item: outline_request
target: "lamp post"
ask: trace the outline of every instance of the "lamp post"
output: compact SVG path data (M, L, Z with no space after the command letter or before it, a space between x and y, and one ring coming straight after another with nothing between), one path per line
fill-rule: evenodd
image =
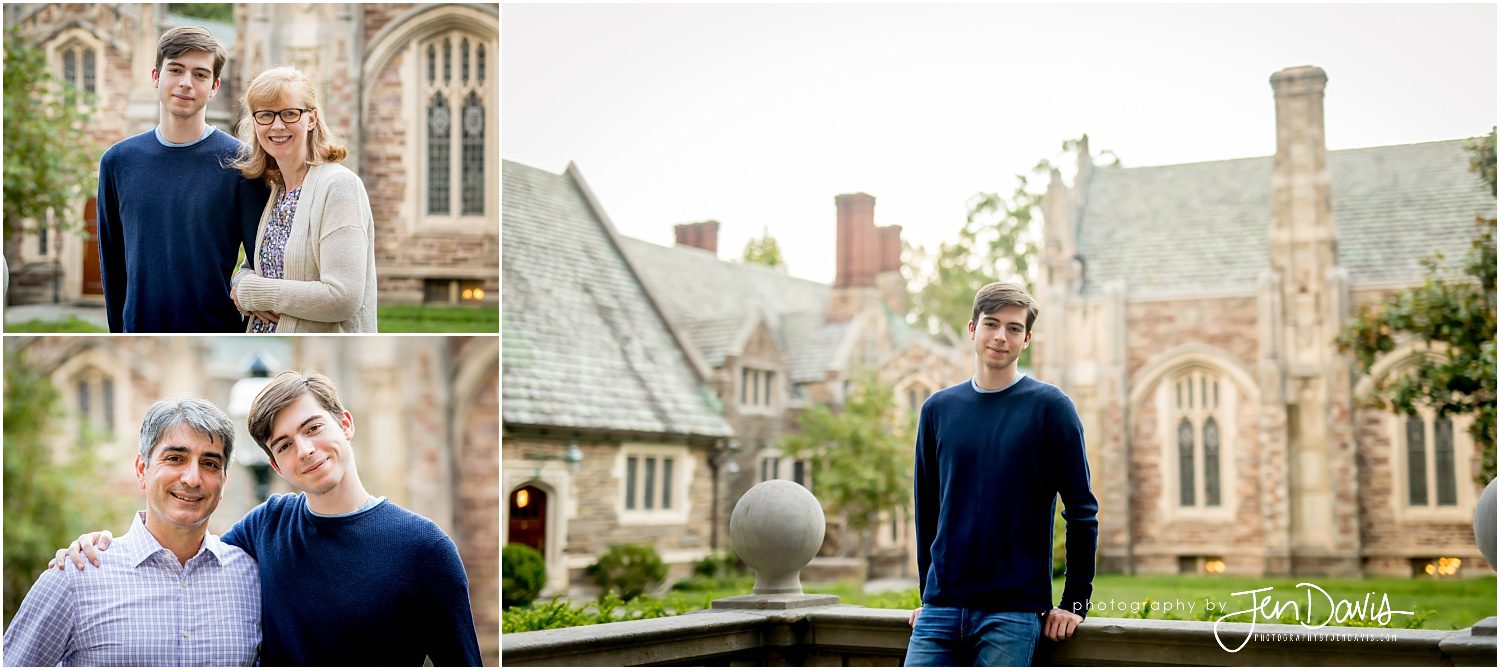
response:
M250 407L256 397L271 381L270 370L259 355L252 358L245 377L235 382L230 391L228 414L233 418L236 429L236 439L243 447L234 451L233 460L249 469L254 479L257 504L269 498L272 469L266 455L259 448L243 448L253 443L249 437L247 425Z
M544 462L551 461L560 461L566 463L570 475L576 476L579 471L584 457L578 442L576 440L571 442L562 455L540 454L529 454L526 459L538 462L533 477L540 478Z

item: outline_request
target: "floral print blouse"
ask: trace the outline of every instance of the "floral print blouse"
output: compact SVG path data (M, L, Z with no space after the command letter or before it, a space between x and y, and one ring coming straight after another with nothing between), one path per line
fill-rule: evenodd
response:
M260 274L266 278L281 279L284 275L284 255L293 219L301 192L301 187L279 194L266 225L259 251ZM258 317L252 317L251 333L275 333L277 324L263 320Z

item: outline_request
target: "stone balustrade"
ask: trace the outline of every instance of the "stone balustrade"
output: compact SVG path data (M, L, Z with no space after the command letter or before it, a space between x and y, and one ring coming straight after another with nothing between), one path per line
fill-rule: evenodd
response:
M776 479L756 486L742 498L731 516L731 537L741 556L759 575L752 594L716 600L712 609L670 617L502 635L503 665L629 666L644 665L761 666L900 666L910 638L909 611L838 605L838 597L802 593L799 574L823 539L823 514L815 498L800 486ZM1093 617L1081 623L1072 639L1059 643L1041 640L1034 661L1039 665L1343 666L1497 666L1496 617L1489 617L1464 630L1452 631L1262 624L1218 624L1207 622ZM1494 482L1480 506L1481 523L1494 524ZM1494 560L1494 532L1479 541L1492 565Z

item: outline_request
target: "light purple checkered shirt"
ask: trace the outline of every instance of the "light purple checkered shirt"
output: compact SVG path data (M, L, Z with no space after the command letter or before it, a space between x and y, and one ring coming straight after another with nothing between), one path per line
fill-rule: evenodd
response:
M145 512L138 512L129 532L100 554L102 568L46 570L27 594L3 639L3 659L6 666L254 666L261 638L261 603L257 563L239 548L220 542L218 537L208 533L199 552L183 565L145 528Z

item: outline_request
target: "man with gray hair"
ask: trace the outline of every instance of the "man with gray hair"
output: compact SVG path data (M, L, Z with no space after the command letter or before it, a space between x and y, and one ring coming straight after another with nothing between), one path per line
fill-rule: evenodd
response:
M261 603L257 564L248 554L207 532L207 522L220 501L233 447L234 430L223 410L195 396L154 402L143 420L134 467L139 486L146 494L146 509L137 513L130 529L102 559L99 569L84 571L45 571L27 595L3 637L3 659L6 666L106 665L111 666L254 666L261 638Z

